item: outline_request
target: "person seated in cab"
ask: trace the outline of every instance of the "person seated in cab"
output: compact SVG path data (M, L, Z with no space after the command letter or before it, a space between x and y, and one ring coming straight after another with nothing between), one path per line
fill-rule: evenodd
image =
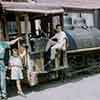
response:
M61 26L59 23L57 26L56 24L56 29L57 33L52 37L50 38L48 42L46 47L46 51L49 51L47 50L51 49L51 55L50 59L51 61L55 59L56 51L57 50L61 50L65 51L68 46L68 40L67 42L68 39L65 32L63 31Z

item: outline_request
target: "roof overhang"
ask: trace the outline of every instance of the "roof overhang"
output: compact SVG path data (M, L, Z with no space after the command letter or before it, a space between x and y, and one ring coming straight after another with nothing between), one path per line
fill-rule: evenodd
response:
M67 8L74 8L79 9L77 8L82 9L90 9L88 10L95 9L100 9L100 0L38 0L38 3L43 5L47 5L51 6L49 5L56 6Z
M22 3L8 2L2 2L2 4L3 8L7 11L14 12L20 12L33 13L37 13L50 14L62 13L65 11L60 7L55 7L49 6L49 7L44 5L40 5L33 3Z

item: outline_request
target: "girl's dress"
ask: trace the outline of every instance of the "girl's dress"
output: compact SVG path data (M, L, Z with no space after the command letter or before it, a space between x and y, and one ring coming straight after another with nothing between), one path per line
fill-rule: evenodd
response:
M23 79L23 75L22 70L23 69L22 66L22 62L20 56L11 56L10 59L9 63L11 67L11 79L14 80L18 80Z

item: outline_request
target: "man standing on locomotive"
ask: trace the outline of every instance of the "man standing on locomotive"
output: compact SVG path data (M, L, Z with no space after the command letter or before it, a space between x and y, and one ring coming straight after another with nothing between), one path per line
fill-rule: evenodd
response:
M57 33L49 40L46 47L46 51L48 51L51 47L51 55L50 59L53 60L55 59L56 49L65 51L68 46L68 42L65 40L69 40L68 39L64 31L62 31L62 29L61 25L57 24L59 25L56 25L56 29Z
M0 100L3 100L1 99L6 100L7 99L6 86L6 79L5 78L6 74L6 70L4 62L5 49L8 48L10 48L10 45L12 45L16 43L19 39L22 39L19 37L14 40L10 41L5 41L4 38L3 34L0 34Z

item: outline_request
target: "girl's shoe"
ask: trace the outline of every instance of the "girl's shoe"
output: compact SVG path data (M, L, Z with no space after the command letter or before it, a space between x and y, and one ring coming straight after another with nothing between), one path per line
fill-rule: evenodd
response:
M0 100L7 100L7 97L1 97Z
M17 91L18 95L20 95L24 97L25 97L25 94L21 91Z

